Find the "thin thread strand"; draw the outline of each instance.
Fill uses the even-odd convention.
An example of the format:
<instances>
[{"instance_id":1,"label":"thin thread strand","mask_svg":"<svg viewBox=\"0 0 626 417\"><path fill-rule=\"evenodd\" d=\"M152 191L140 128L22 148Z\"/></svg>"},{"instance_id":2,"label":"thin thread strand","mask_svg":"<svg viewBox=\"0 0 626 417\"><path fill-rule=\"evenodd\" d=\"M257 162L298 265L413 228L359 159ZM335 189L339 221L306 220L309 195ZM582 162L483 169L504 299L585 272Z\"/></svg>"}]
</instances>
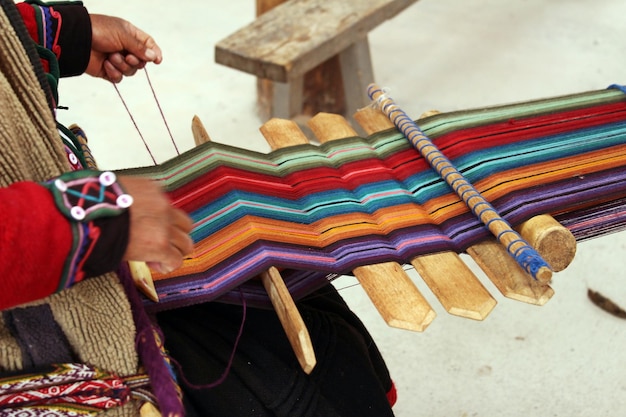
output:
<instances>
[{"instance_id":1,"label":"thin thread strand","mask_svg":"<svg viewBox=\"0 0 626 417\"><path fill-rule=\"evenodd\" d=\"M123 97L116 84L114 82L113 85L128 114L144 145L152 160L155 166L157 164L156 160L147 143L136 122L130 110Z\"/></svg>"},{"instance_id":2,"label":"thin thread strand","mask_svg":"<svg viewBox=\"0 0 626 417\"><path fill-rule=\"evenodd\" d=\"M244 329L247 313L247 306L245 297L241 289L239 289L242 305L242 318L240 326L234 342L234 345L225 368L221 376L216 380L207 384L195 384L189 381L185 376L181 365L177 361L170 357L170 359L176 366L178 370L178 375L184 384L190 388L198 390L205 389L210 389L220 385L225 381L229 374L232 366L234 362L234 358Z\"/></svg>"},{"instance_id":3,"label":"thin thread strand","mask_svg":"<svg viewBox=\"0 0 626 417\"><path fill-rule=\"evenodd\" d=\"M164 123L174 147L177 155L180 155L180 153L176 143L170 129L159 101L148 74L147 67L144 67L144 71L150 88L151 90L162 119Z\"/></svg>"}]
</instances>

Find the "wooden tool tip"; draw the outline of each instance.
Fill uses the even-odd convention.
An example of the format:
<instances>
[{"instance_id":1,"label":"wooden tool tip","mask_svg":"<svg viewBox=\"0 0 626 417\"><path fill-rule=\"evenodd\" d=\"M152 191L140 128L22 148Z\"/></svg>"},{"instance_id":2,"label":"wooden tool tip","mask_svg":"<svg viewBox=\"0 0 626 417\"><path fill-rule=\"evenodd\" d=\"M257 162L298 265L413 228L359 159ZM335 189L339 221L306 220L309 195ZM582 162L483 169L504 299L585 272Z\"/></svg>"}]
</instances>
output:
<instances>
[{"instance_id":1,"label":"wooden tool tip","mask_svg":"<svg viewBox=\"0 0 626 417\"><path fill-rule=\"evenodd\" d=\"M133 279L138 289L144 293L148 298L154 302L159 302L159 298L152 277L151 271L145 262L133 261L128 261L130 272Z\"/></svg>"},{"instance_id":2,"label":"wooden tool tip","mask_svg":"<svg viewBox=\"0 0 626 417\"><path fill-rule=\"evenodd\" d=\"M550 268L546 267L541 267L538 271L536 275L536 279L540 282L544 284L548 284L551 280L552 276L552 271Z\"/></svg>"}]
</instances>

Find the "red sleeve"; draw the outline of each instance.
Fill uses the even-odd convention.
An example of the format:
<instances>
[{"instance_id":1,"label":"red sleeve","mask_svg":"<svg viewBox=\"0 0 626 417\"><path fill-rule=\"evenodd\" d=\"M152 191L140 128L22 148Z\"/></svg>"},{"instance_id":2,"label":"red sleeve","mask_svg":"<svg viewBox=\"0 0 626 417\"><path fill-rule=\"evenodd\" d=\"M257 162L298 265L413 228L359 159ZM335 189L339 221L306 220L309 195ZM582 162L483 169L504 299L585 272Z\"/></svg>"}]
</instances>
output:
<instances>
[{"instance_id":1,"label":"red sleeve","mask_svg":"<svg viewBox=\"0 0 626 417\"><path fill-rule=\"evenodd\" d=\"M63 271L64 265L72 246L73 236L70 223L57 209L51 194L44 186L31 182L20 182L5 188L0 188L0 205L2 212L0 219L0 309L5 309L26 302L42 298L57 291Z\"/></svg>"},{"instance_id":2,"label":"red sleeve","mask_svg":"<svg viewBox=\"0 0 626 417\"><path fill-rule=\"evenodd\" d=\"M16 5L30 36L35 42L39 42L39 38L38 27L36 19L34 10L29 4L25 3L18 3Z\"/></svg>"}]
</instances>

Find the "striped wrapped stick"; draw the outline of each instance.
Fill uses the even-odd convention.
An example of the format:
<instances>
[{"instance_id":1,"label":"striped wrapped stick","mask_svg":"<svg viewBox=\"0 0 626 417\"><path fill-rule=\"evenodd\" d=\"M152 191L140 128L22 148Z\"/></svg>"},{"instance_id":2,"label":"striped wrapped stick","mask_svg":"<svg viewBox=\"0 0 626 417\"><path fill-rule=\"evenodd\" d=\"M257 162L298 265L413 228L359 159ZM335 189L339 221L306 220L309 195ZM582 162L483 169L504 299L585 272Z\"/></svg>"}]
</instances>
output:
<instances>
[{"instance_id":1,"label":"striped wrapped stick","mask_svg":"<svg viewBox=\"0 0 626 417\"><path fill-rule=\"evenodd\" d=\"M541 282L546 283L550 281L552 276L552 269L536 250L530 246L510 224L498 214L494 207L488 202L422 131L417 125L380 87L375 84L371 84L368 88L368 95L376 105L394 124L420 153L431 166L465 203L474 214L490 231L522 268L528 272L533 278Z\"/></svg>"}]
</instances>

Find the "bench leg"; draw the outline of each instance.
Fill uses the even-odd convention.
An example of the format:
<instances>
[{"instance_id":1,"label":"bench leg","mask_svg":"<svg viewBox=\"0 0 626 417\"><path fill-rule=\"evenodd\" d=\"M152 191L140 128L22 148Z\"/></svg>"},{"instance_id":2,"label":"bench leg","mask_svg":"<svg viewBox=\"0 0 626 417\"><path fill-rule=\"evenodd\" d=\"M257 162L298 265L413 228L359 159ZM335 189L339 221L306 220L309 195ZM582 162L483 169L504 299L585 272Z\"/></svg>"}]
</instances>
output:
<instances>
[{"instance_id":1,"label":"bench leg","mask_svg":"<svg viewBox=\"0 0 626 417\"><path fill-rule=\"evenodd\" d=\"M366 89L369 84L375 81L372 66L368 39L365 37L344 50L339 55L343 85L346 103L346 111L347 115L351 115L360 109L368 105L370 101L367 95Z\"/></svg>"},{"instance_id":2,"label":"bench leg","mask_svg":"<svg viewBox=\"0 0 626 417\"><path fill-rule=\"evenodd\" d=\"M258 114L262 120L268 120L273 117L291 119L301 116L310 117L320 112L339 113L350 119L352 114L369 103L366 91L367 87L374 79L368 40L366 36L338 54L302 76L296 77L286 83L274 82L264 79L259 79L257 83L257 94Z\"/></svg>"},{"instance_id":3,"label":"bench leg","mask_svg":"<svg viewBox=\"0 0 626 417\"><path fill-rule=\"evenodd\" d=\"M297 77L286 83L274 82L273 84L271 117L274 117L286 119L291 119L299 115L302 111L303 95L303 77Z\"/></svg>"}]
</instances>

